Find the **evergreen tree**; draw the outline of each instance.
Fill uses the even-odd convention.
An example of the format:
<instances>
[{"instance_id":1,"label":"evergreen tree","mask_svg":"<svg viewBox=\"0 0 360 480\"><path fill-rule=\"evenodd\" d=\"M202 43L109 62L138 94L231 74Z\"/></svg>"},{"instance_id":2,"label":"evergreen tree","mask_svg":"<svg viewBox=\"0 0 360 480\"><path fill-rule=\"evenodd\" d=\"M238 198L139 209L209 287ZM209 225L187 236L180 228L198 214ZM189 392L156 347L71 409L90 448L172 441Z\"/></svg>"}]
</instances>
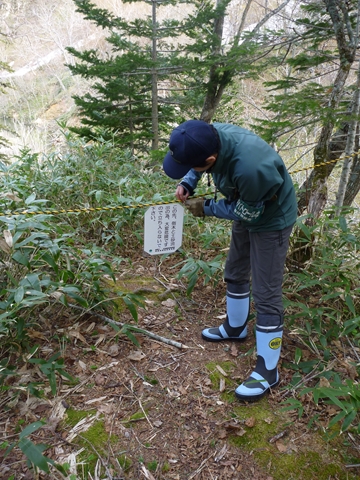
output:
<instances>
[{"instance_id":1,"label":"evergreen tree","mask_svg":"<svg viewBox=\"0 0 360 480\"><path fill-rule=\"evenodd\" d=\"M154 10L145 20L139 19L129 22L103 9L99 8L88 0L74 0L78 11L107 32L106 39L112 50L105 56L94 50L79 51L73 48L68 48L78 61L75 65L68 65L72 72L92 81L91 91L74 97L76 104L79 108L82 126L70 129L87 139L94 139L100 135L106 138L113 138L120 144L138 150L147 149L152 139L152 148L158 148L156 139L159 131L169 132L171 125L180 122L189 115L198 112L207 87L205 79L209 61L207 53L211 51L214 34L209 26L214 20L216 13L210 2L195 2L193 7L197 13L181 20L168 20L158 24ZM171 4L172 0L167 0L160 2L147 2L159 9ZM180 43L180 35L188 37ZM143 6L145 2L136 0L138 4ZM199 39L202 39L200 51ZM192 49L193 44L197 44L196 48ZM159 91L165 92L160 96Z\"/></svg>"}]
</instances>

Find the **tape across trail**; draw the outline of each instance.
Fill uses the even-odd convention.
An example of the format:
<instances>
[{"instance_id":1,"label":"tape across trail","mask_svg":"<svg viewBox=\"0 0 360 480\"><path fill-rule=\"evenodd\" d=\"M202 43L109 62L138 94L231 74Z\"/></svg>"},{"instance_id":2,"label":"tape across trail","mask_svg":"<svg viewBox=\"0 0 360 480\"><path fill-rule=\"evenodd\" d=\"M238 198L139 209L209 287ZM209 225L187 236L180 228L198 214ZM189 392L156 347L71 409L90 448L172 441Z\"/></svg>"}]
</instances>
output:
<instances>
[{"instance_id":1,"label":"tape across trail","mask_svg":"<svg viewBox=\"0 0 360 480\"><path fill-rule=\"evenodd\" d=\"M20 211L14 211L0 212L0 216L10 217L24 215L39 215L43 214L48 215L53 215L73 213L86 213L127 209L142 208L150 207L159 205L170 205L174 204L174 200L168 202L164 201L160 202L138 204L132 205L122 205L99 207L89 207L66 209L55 209L37 210L33 211L25 209ZM310 170L342 161L346 159L354 157L360 154L360 150L354 153L354 154L330 161L320 163L314 166L301 168L296 170L289 171L290 175L304 171ZM200 195L195 195L194 198L199 197L203 197L214 194L212 192L208 192ZM181 205L181 201L177 202Z\"/></svg>"}]
</instances>

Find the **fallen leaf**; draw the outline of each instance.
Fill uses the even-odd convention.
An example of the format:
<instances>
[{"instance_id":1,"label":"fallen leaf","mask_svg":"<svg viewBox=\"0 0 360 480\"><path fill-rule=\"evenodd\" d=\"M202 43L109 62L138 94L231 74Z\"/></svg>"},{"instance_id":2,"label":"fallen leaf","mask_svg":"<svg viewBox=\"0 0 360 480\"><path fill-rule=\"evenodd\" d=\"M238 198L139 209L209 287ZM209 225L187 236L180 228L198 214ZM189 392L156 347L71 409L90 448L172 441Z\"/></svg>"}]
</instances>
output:
<instances>
[{"instance_id":1,"label":"fallen leaf","mask_svg":"<svg viewBox=\"0 0 360 480\"><path fill-rule=\"evenodd\" d=\"M69 335L74 337L86 344L87 344L87 342L84 336L77 330L69 330L68 333Z\"/></svg>"},{"instance_id":2,"label":"fallen leaf","mask_svg":"<svg viewBox=\"0 0 360 480\"><path fill-rule=\"evenodd\" d=\"M58 300L63 296L63 293L59 291L55 291L50 293L50 297L55 299Z\"/></svg>"},{"instance_id":3,"label":"fallen leaf","mask_svg":"<svg viewBox=\"0 0 360 480\"><path fill-rule=\"evenodd\" d=\"M281 441L277 441L275 444L277 448L281 453L285 453L287 450L287 446L282 443Z\"/></svg>"},{"instance_id":4,"label":"fallen leaf","mask_svg":"<svg viewBox=\"0 0 360 480\"><path fill-rule=\"evenodd\" d=\"M114 344L110 346L108 350L108 354L113 357L117 356L119 354L120 350L120 348L118 344Z\"/></svg>"},{"instance_id":5,"label":"fallen leaf","mask_svg":"<svg viewBox=\"0 0 360 480\"><path fill-rule=\"evenodd\" d=\"M102 396L104 397L101 397L89 400L84 403L86 404L90 404L94 403L101 402L106 399L107 399L107 396Z\"/></svg>"},{"instance_id":6,"label":"fallen leaf","mask_svg":"<svg viewBox=\"0 0 360 480\"><path fill-rule=\"evenodd\" d=\"M47 338L43 333L30 329L27 330L27 335L31 338L37 338L43 340L47 340Z\"/></svg>"},{"instance_id":7,"label":"fallen leaf","mask_svg":"<svg viewBox=\"0 0 360 480\"><path fill-rule=\"evenodd\" d=\"M94 329L96 325L95 322L93 322L87 327L86 331L87 333L91 333Z\"/></svg>"},{"instance_id":8,"label":"fallen leaf","mask_svg":"<svg viewBox=\"0 0 360 480\"><path fill-rule=\"evenodd\" d=\"M226 383L225 385L225 380L224 378L220 378L220 382L219 389L220 392L224 392L225 391Z\"/></svg>"},{"instance_id":9,"label":"fallen leaf","mask_svg":"<svg viewBox=\"0 0 360 480\"><path fill-rule=\"evenodd\" d=\"M217 370L224 376L226 377L228 376L226 372L218 365L216 365Z\"/></svg>"},{"instance_id":10,"label":"fallen leaf","mask_svg":"<svg viewBox=\"0 0 360 480\"><path fill-rule=\"evenodd\" d=\"M235 344L232 344L231 347L230 351L230 355L233 355L231 356L237 357L239 353L239 351Z\"/></svg>"},{"instance_id":11,"label":"fallen leaf","mask_svg":"<svg viewBox=\"0 0 360 480\"><path fill-rule=\"evenodd\" d=\"M6 253L9 254L11 251L11 249L3 239L0 239L0 249Z\"/></svg>"},{"instance_id":12,"label":"fallen leaf","mask_svg":"<svg viewBox=\"0 0 360 480\"><path fill-rule=\"evenodd\" d=\"M107 403L101 403L97 408L98 412L109 415L110 414L113 412L114 408L115 407L111 404Z\"/></svg>"},{"instance_id":13,"label":"fallen leaf","mask_svg":"<svg viewBox=\"0 0 360 480\"><path fill-rule=\"evenodd\" d=\"M146 356L142 351L138 350L136 350L129 354L127 358L134 361L141 361Z\"/></svg>"},{"instance_id":14,"label":"fallen leaf","mask_svg":"<svg viewBox=\"0 0 360 480\"><path fill-rule=\"evenodd\" d=\"M224 445L217 455L216 455L214 459L216 461L214 462L219 462L225 455L227 451L227 446L225 443Z\"/></svg>"},{"instance_id":15,"label":"fallen leaf","mask_svg":"<svg viewBox=\"0 0 360 480\"><path fill-rule=\"evenodd\" d=\"M186 395L188 393L186 388L185 388L182 386L181 385L178 389L179 391L182 395Z\"/></svg>"},{"instance_id":16,"label":"fallen leaf","mask_svg":"<svg viewBox=\"0 0 360 480\"><path fill-rule=\"evenodd\" d=\"M97 346L102 342L105 340L106 336L105 334L100 334L95 343L95 346Z\"/></svg>"},{"instance_id":17,"label":"fallen leaf","mask_svg":"<svg viewBox=\"0 0 360 480\"><path fill-rule=\"evenodd\" d=\"M8 193L1 194L2 199L3 198L7 198L11 200L16 202L20 202L21 200L17 195L12 192L8 192Z\"/></svg>"},{"instance_id":18,"label":"fallen leaf","mask_svg":"<svg viewBox=\"0 0 360 480\"><path fill-rule=\"evenodd\" d=\"M13 245L13 238L11 232L8 230L4 230L3 233L4 238L7 245L11 248Z\"/></svg>"},{"instance_id":19,"label":"fallen leaf","mask_svg":"<svg viewBox=\"0 0 360 480\"><path fill-rule=\"evenodd\" d=\"M104 385L106 381L106 377L100 374L96 374L98 375L95 375L94 381L96 385Z\"/></svg>"},{"instance_id":20,"label":"fallen leaf","mask_svg":"<svg viewBox=\"0 0 360 480\"><path fill-rule=\"evenodd\" d=\"M87 366L83 361L79 360L79 362L78 362L80 367L81 367L82 370L86 370L87 368Z\"/></svg>"},{"instance_id":21,"label":"fallen leaf","mask_svg":"<svg viewBox=\"0 0 360 480\"><path fill-rule=\"evenodd\" d=\"M154 426L159 428L163 423L161 420L157 420L153 422L153 424Z\"/></svg>"},{"instance_id":22,"label":"fallen leaf","mask_svg":"<svg viewBox=\"0 0 360 480\"><path fill-rule=\"evenodd\" d=\"M225 429L221 429L223 430L220 430L218 434L218 438L223 439L225 439L227 436L228 435Z\"/></svg>"},{"instance_id":23,"label":"fallen leaf","mask_svg":"<svg viewBox=\"0 0 360 480\"><path fill-rule=\"evenodd\" d=\"M324 387L328 388L330 387L330 383L325 377L321 377L320 380L319 385L320 387Z\"/></svg>"},{"instance_id":24,"label":"fallen leaf","mask_svg":"<svg viewBox=\"0 0 360 480\"><path fill-rule=\"evenodd\" d=\"M168 299L160 303L164 306L170 308L175 307L177 303L176 302L175 300L168 298Z\"/></svg>"},{"instance_id":25,"label":"fallen leaf","mask_svg":"<svg viewBox=\"0 0 360 480\"><path fill-rule=\"evenodd\" d=\"M255 426L256 422L256 421L255 417L250 417L245 421L245 425L250 428L253 428Z\"/></svg>"}]
</instances>

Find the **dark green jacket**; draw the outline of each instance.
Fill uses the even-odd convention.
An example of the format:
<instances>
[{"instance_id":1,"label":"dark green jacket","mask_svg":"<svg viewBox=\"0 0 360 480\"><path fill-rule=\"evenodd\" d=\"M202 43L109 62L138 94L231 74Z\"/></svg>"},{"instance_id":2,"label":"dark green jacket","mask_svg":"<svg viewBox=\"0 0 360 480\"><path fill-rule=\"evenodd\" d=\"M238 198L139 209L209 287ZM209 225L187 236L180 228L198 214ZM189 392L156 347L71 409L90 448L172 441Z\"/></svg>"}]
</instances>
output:
<instances>
[{"instance_id":1,"label":"dark green jacket","mask_svg":"<svg viewBox=\"0 0 360 480\"><path fill-rule=\"evenodd\" d=\"M211 200L206 200L204 208L205 215L240 221L251 231L265 231L280 230L294 224L297 216L297 202L292 181L283 161L273 148L253 132L231 124L214 123L220 139L220 150L216 162L210 171L217 189L226 197L218 202ZM202 173L191 170L183 179L181 183L193 193Z\"/></svg>"}]
</instances>

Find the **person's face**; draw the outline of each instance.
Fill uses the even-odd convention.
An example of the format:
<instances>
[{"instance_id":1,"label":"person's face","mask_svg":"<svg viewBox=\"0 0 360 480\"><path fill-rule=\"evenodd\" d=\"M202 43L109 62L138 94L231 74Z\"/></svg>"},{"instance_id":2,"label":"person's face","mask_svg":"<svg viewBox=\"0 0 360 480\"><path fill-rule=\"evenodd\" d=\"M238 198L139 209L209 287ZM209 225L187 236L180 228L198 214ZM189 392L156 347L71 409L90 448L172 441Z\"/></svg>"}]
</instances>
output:
<instances>
[{"instance_id":1,"label":"person's face","mask_svg":"<svg viewBox=\"0 0 360 480\"><path fill-rule=\"evenodd\" d=\"M198 172L203 172L208 170L213 166L216 161L217 157L218 154L214 154L206 159L206 165L202 167L195 167L192 169Z\"/></svg>"}]
</instances>

